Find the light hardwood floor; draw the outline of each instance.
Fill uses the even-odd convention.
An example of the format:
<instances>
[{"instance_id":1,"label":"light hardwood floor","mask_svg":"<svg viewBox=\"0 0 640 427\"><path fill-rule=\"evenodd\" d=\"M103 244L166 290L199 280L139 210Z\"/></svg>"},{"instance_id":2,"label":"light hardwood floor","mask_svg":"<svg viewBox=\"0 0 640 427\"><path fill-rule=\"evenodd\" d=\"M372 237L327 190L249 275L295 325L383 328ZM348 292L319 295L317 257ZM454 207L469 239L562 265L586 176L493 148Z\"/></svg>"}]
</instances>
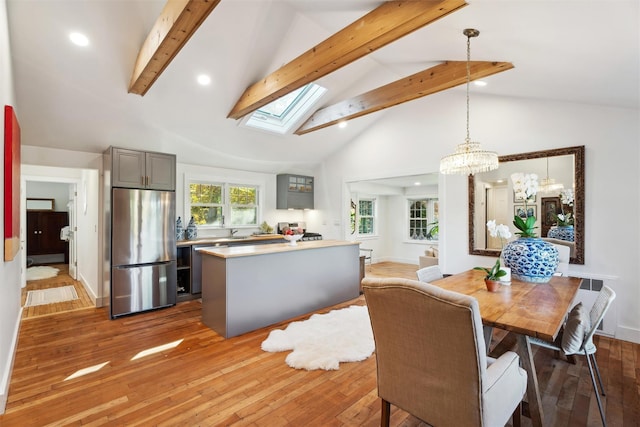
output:
<instances>
[{"instance_id":1,"label":"light hardwood floor","mask_svg":"<svg viewBox=\"0 0 640 427\"><path fill-rule=\"evenodd\" d=\"M175 426L379 426L380 402L377 396L375 355L362 362L341 364L338 371L300 371L289 368L284 362L287 353L266 353L259 347L271 329L285 327L288 321L226 340L200 323L200 302L188 301L171 308L110 320L105 308L77 310L34 318L22 323L10 387L6 413L0 416L0 426ZM544 408L549 426L599 426L600 420L584 358L579 357L575 365L555 359L552 351L537 349L535 356ZM597 336L598 360L607 391L604 400L609 426L637 426L640 419L640 345ZM369 277L415 277L416 266L382 263L365 268ZM420 421L392 406L391 424L395 426L425 426ZM181 340L177 347L138 359L131 359L142 350ZM64 380L78 370L104 364L100 370L72 379ZM509 335L494 343L494 352L510 348ZM335 307L364 303L363 296ZM523 426L531 426L530 420L523 417Z\"/></svg>"},{"instance_id":2,"label":"light hardwood floor","mask_svg":"<svg viewBox=\"0 0 640 427\"><path fill-rule=\"evenodd\" d=\"M80 282L73 279L68 273L68 264L51 264L50 266L59 269L58 275L55 278L30 281L27 281L26 287L22 289L22 296L21 303L23 307L22 320L41 316L87 308L96 308L92 300L91 300L84 287ZM59 287L64 286L74 286L79 298L76 300L36 306L24 307L28 291L45 289Z\"/></svg>"}]
</instances>

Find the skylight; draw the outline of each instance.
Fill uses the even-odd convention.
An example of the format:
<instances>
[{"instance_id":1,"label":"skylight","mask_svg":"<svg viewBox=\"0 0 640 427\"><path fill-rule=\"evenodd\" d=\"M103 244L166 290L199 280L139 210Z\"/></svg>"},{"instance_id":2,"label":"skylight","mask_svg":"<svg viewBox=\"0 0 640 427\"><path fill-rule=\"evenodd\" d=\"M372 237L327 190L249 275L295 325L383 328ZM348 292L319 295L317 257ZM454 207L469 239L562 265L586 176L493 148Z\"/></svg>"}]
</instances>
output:
<instances>
[{"instance_id":1,"label":"skylight","mask_svg":"<svg viewBox=\"0 0 640 427\"><path fill-rule=\"evenodd\" d=\"M327 89L314 83L310 83L260 108L250 115L244 125L251 127L271 132L282 134L286 133L305 116L326 92Z\"/></svg>"}]
</instances>

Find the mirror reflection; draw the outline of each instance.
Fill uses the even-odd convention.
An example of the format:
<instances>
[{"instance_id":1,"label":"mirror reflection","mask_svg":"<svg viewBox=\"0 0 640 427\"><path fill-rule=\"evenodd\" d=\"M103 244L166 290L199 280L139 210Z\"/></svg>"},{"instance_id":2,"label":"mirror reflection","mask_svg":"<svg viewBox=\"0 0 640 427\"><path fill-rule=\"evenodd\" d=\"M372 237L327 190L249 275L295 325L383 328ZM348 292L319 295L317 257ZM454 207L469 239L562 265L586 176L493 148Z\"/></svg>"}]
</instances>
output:
<instances>
[{"instance_id":1,"label":"mirror reflection","mask_svg":"<svg viewBox=\"0 0 640 427\"><path fill-rule=\"evenodd\" d=\"M571 263L584 264L583 220L584 210L584 146L560 149L541 151L500 157L500 166L497 170L469 177L469 246L470 254L493 256L499 256L502 245L500 239L490 237L486 227L487 220L495 220L497 224L508 225L512 233L518 231L513 225L513 216L518 215L524 219L529 216L536 217L537 235L543 238L556 239L555 243L570 247ZM538 175L539 191L529 200L520 200L513 191L513 184L510 178L513 173L534 173Z\"/></svg>"}]
</instances>

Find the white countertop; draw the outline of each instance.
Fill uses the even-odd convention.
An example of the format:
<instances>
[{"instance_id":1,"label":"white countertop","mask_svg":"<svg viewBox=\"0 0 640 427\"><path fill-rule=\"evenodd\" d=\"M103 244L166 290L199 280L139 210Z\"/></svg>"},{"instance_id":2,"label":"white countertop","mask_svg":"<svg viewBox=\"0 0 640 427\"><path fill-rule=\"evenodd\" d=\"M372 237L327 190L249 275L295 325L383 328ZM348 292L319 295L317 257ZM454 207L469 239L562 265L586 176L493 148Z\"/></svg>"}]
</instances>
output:
<instances>
[{"instance_id":1,"label":"white countertop","mask_svg":"<svg viewBox=\"0 0 640 427\"><path fill-rule=\"evenodd\" d=\"M294 247L288 243L276 243L260 245L247 245L227 247L206 247L197 249L199 252L221 258L226 258L250 256L305 250L315 249L339 246L357 245L361 242L336 240L314 240L310 241L298 241Z\"/></svg>"},{"instance_id":2,"label":"white countertop","mask_svg":"<svg viewBox=\"0 0 640 427\"><path fill-rule=\"evenodd\" d=\"M217 243L221 244L228 243L237 243L267 240L274 240L279 239L284 241L282 234L255 234L257 235L228 237L207 237L190 240L180 240L176 242L178 247L184 246L208 244L213 244Z\"/></svg>"}]
</instances>

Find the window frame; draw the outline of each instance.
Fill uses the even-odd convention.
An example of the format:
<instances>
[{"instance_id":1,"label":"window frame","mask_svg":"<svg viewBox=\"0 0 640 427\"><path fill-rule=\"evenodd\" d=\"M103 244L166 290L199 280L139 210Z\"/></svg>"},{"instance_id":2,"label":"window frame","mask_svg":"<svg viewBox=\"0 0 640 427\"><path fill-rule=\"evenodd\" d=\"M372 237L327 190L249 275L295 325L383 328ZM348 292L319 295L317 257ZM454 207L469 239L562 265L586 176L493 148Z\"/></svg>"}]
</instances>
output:
<instances>
[{"instance_id":1,"label":"window frame","mask_svg":"<svg viewBox=\"0 0 640 427\"><path fill-rule=\"evenodd\" d=\"M250 180L226 179L218 177L194 176L185 174L184 187L184 205L183 209L187 222L191 215L191 208L192 206L190 194L191 184L195 184L218 185L222 186L222 205L212 204L216 206L222 206L222 214L224 218L223 222L219 224L197 224L198 229L219 230L234 228L259 228L263 214L263 196L265 184L263 183ZM232 213L231 194L231 187L246 187L255 188L256 192L255 205L235 205L243 207L255 207L256 211L256 220L255 224L231 224ZM196 206L201 206L207 204L196 204Z\"/></svg>"},{"instance_id":2,"label":"window frame","mask_svg":"<svg viewBox=\"0 0 640 427\"><path fill-rule=\"evenodd\" d=\"M259 201L260 189L258 185L242 184L228 183L225 187L227 191L228 197L224 200L228 202L228 214L229 222L231 227L258 227L260 223L260 205ZM232 187L252 188L255 189L255 203L251 204L246 204L232 203L231 199ZM241 224L243 225L233 224L232 222L234 207L237 209L244 208L255 208L256 213L255 216L255 224Z\"/></svg>"},{"instance_id":3,"label":"window frame","mask_svg":"<svg viewBox=\"0 0 640 427\"><path fill-rule=\"evenodd\" d=\"M405 235L405 240L411 242L437 242L438 239L431 239L427 238L427 234L431 227L429 226L435 221L439 221L439 197L419 196L406 197L406 219L405 230L407 231L407 235ZM427 203L425 209L426 213L424 219L421 217L412 217L412 206L414 203L423 202ZM424 227L412 226L412 221L425 221ZM420 229L420 233L414 239L412 232L413 229ZM420 238L423 229L424 231L423 237Z\"/></svg>"},{"instance_id":4,"label":"window frame","mask_svg":"<svg viewBox=\"0 0 640 427\"><path fill-rule=\"evenodd\" d=\"M362 197L357 197L356 206L356 231L358 237L372 237L377 236L378 219L377 204L377 197L370 197L364 196ZM372 229L371 233L361 233L361 224L363 218L371 218L372 222ZM371 202L372 206L371 205L372 214L363 216L361 213L361 209L360 202Z\"/></svg>"}]
</instances>

